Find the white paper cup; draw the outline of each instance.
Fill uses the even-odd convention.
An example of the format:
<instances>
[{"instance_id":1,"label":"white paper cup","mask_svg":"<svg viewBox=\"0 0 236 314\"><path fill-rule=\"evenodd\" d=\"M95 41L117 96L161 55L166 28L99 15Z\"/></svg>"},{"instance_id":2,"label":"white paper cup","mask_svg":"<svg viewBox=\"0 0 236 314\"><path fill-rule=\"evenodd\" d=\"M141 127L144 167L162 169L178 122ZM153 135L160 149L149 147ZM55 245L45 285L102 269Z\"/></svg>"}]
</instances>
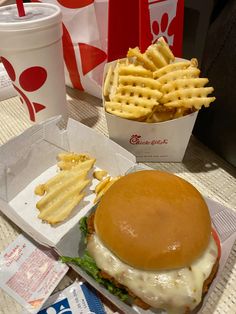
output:
<instances>
[{"instance_id":1,"label":"white paper cup","mask_svg":"<svg viewBox=\"0 0 236 314\"><path fill-rule=\"evenodd\" d=\"M16 5L12 5L0 7L0 57L12 81L14 87L17 91L23 104L28 112L30 120L34 122L40 122L50 117L57 115L62 115L65 120L67 118L66 99L66 94L62 45L61 39L62 37L61 12L59 7L53 4L39 3L26 3L25 8L26 16L20 18L18 15Z\"/></svg>"},{"instance_id":2,"label":"white paper cup","mask_svg":"<svg viewBox=\"0 0 236 314\"><path fill-rule=\"evenodd\" d=\"M105 113L108 129L109 137L136 156L136 162L181 162L184 156L192 131L198 112L193 113L179 118L167 121L154 123L139 122L118 117L107 112ZM104 69L104 74L103 83L107 72L109 65L116 63L114 60L113 62L107 63ZM105 109L105 100L103 96L103 103Z\"/></svg>"}]
</instances>

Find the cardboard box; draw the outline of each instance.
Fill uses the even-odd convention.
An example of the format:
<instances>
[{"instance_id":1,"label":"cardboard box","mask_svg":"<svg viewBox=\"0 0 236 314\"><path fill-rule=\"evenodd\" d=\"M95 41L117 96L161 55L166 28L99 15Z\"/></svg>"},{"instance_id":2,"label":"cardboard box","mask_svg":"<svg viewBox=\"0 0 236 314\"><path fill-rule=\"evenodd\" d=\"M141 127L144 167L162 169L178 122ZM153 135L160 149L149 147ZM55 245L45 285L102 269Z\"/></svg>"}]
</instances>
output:
<instances>
[{"instance_id":1,"label":"cardboard box","mask_svg":"<svg viewBox=\"0 0 236 314\"><path fill-rule=\"evenodd\" d=\"M148 167L135 164L135 157L130 153L104 136L78 122L70 119L66 130L60 130L57 126L60 118L53 118L41 124L33 126L17 137L0 147L0 210L26 233L39 242L52 247L59 255L80 256L85 248L78 227L78 220L94 210L93 200L95 196L92 190L94 185L88 189L86 199L75 208L73 213L66 221L55 226L43 223L37 218L38 212L35 206L38 197L34 195L34 189L36 185L56 173L56 155L63 150L89 153L96 158L98 167L107 170L111 176L115 176L132 171L138 171ZM229 209L206 198L214 227L219 235L222 247L222 252L219 270L205 298L201 309L218 281L236 238L236 213ZM135 306L131 307L121 301L96 282L80 268L72 265L73 269L125 313L153 314L157 312L151 310L145 311Z\"/></svg>"},{"instance_id":2,"label":"cardboard box","mask_svg":"<svg viewBox=\"0 0 236 314\"><path fill-rule=\"evenodd\" d=\"M193 113L180 118L162 122L154 123L139 122L118 117L107 112L105 112L109 135L110 138L136 156L136 162L181 162L184 156L192 131L198 112ZM104 75L103 82L104 80L109 66L114 65L116 61L107 63L104 69ZM180 61L181 59L175 58ZM103 103L105 101L103 97Z\"/></svg>"},{"instance_id":3,"label":"cardboard box","mask_svg":"<svg viewBox=\"0 0 236 314\"><path fill-rule=\"evenodd\" d=\"M59 152L65 151L72 151L80 153L87 153L96 158L96 164L99 168L107 170L110 175L113 176L124 174L130 167L134 165L135 157L124 149L101 134L99 134L90 128L70 118L66 130L61 130L56 126L61 118L52 118L41 124L33 126L17 137L11 140L4 145L0 147L0 208L3 213L24 231L37 241L45 245L55 247L61 238L72 228L76 225L82 216L93 206L94 194L92 190L94 188L93 183L90 189L86 189L87 195L74 210L71 215L65 222L52 226L50 224L44 223L37 217L39 213L35 206L40 197L34 194L34 190L37 185L43 183L57 173L56 161L56 157Z\"/></svg>"}]
</instances>

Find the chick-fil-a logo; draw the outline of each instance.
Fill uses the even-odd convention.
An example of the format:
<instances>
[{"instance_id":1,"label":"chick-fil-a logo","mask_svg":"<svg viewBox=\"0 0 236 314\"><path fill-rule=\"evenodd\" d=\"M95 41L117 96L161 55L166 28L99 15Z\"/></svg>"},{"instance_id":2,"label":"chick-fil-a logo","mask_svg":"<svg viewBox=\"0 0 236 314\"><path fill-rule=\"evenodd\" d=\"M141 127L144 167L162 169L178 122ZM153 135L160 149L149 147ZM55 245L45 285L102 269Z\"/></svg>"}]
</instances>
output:
<instances>
[{"instance_id":1,"label":"chick-fil-a logo","mask_svg":"<svg viewBox=\"0 0 236 314\"><path fill-rule=\"evenodd\" d=\"M129 143L133 145L159 145L168 144L168 139L154 139L150 140L144 139L140 136L142 135L134 134L130 137Z\"/></svg>"}]
</instances>

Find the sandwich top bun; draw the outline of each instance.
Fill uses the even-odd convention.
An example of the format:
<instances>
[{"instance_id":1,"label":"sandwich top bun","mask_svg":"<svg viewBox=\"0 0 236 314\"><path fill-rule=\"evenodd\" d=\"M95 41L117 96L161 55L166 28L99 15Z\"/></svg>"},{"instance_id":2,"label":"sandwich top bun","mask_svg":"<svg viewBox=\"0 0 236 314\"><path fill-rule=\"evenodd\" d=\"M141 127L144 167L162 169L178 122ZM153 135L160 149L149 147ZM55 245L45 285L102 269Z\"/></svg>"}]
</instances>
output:
<instances>
[{"instance_id":1,"label":"sandwich top bun","mask_svg":"<svg viewBox=\"0 0 236 314\"><path fill-rule=\"evenodd\" d=\"M167 173L154 170L146 170L129 174L121 178L113 184L102 198L96 209L94 223L96 233L105 246L111 250L122 261L133 267L146 270L155 270L179 268L188 266L202 254L207 247L209 243L211 232L211 222L208 208L203 198L196 188L186 181L177 176Z\"/></svg>"}]
</instances>

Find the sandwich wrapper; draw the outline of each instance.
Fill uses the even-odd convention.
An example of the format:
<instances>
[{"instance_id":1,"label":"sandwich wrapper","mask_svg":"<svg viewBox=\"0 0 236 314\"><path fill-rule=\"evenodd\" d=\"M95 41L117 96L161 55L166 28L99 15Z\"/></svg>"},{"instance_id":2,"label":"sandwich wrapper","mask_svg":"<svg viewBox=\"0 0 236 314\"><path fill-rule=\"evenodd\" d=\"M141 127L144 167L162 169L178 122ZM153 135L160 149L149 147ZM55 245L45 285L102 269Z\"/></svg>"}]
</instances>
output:
<instances>
[{"instance_id":1,"label":"sandwich wrapper","mask_svg":"<svg viewBox=\"0 0 236 314\"><path fill-rule=\"evenodd\" d=\"M135 121L118 117L105 111L105 115L107 123L109 137L113 140L136 156L136 162L181 162L184 156L192 131L196 119L198 114L198 111L188 115L175 119L167 121L155 123L150 123ZM104 82L109 66L115 65L118 60L105 64L103 82ZM176 58L177 62L184 59ZM105 100L103 95L103 102L105 108Z\"/></svg>"},{"instance_id":2,"label":"sandwich wrapper","mask_svg":"<svg viewBox=\"0 0 236 314\"><path fill-rule=\"evenodd\" d=\"M25 232L38 242L52 248L60 255L75 257L83 253L84 247L78 225L80 218L90 213L94 208L93 200L95 196L92 190L93 186L87 190L87 197L77 206L72 214L66 221L55 226L43 223L37 218L38 212L35 206L38 197L34 195L34 189L37 184L43 182L56 173L56 157L58 153L65 150L80 153L88 153L95 158L97 167L108 171L111 176L121 175L133 171L137 171L150 168L146 166L135 164L135 156L106 137L76 121L69 119L67 128L62 130L57 126L60 121L60 117L54 117L38 125L33 126L20 135L0 147L0 208L2 212ZM229 209L211 200L207 199L213 224L220 238L222 251L219 270L204 300L203 306L218 281L236 238L236 213ZM137 307L132 307L122 302L96 282L79 267L71 265L74 270L125 313L158 313L151 310L145 311Z\"/></svg>"}]
</instances>

